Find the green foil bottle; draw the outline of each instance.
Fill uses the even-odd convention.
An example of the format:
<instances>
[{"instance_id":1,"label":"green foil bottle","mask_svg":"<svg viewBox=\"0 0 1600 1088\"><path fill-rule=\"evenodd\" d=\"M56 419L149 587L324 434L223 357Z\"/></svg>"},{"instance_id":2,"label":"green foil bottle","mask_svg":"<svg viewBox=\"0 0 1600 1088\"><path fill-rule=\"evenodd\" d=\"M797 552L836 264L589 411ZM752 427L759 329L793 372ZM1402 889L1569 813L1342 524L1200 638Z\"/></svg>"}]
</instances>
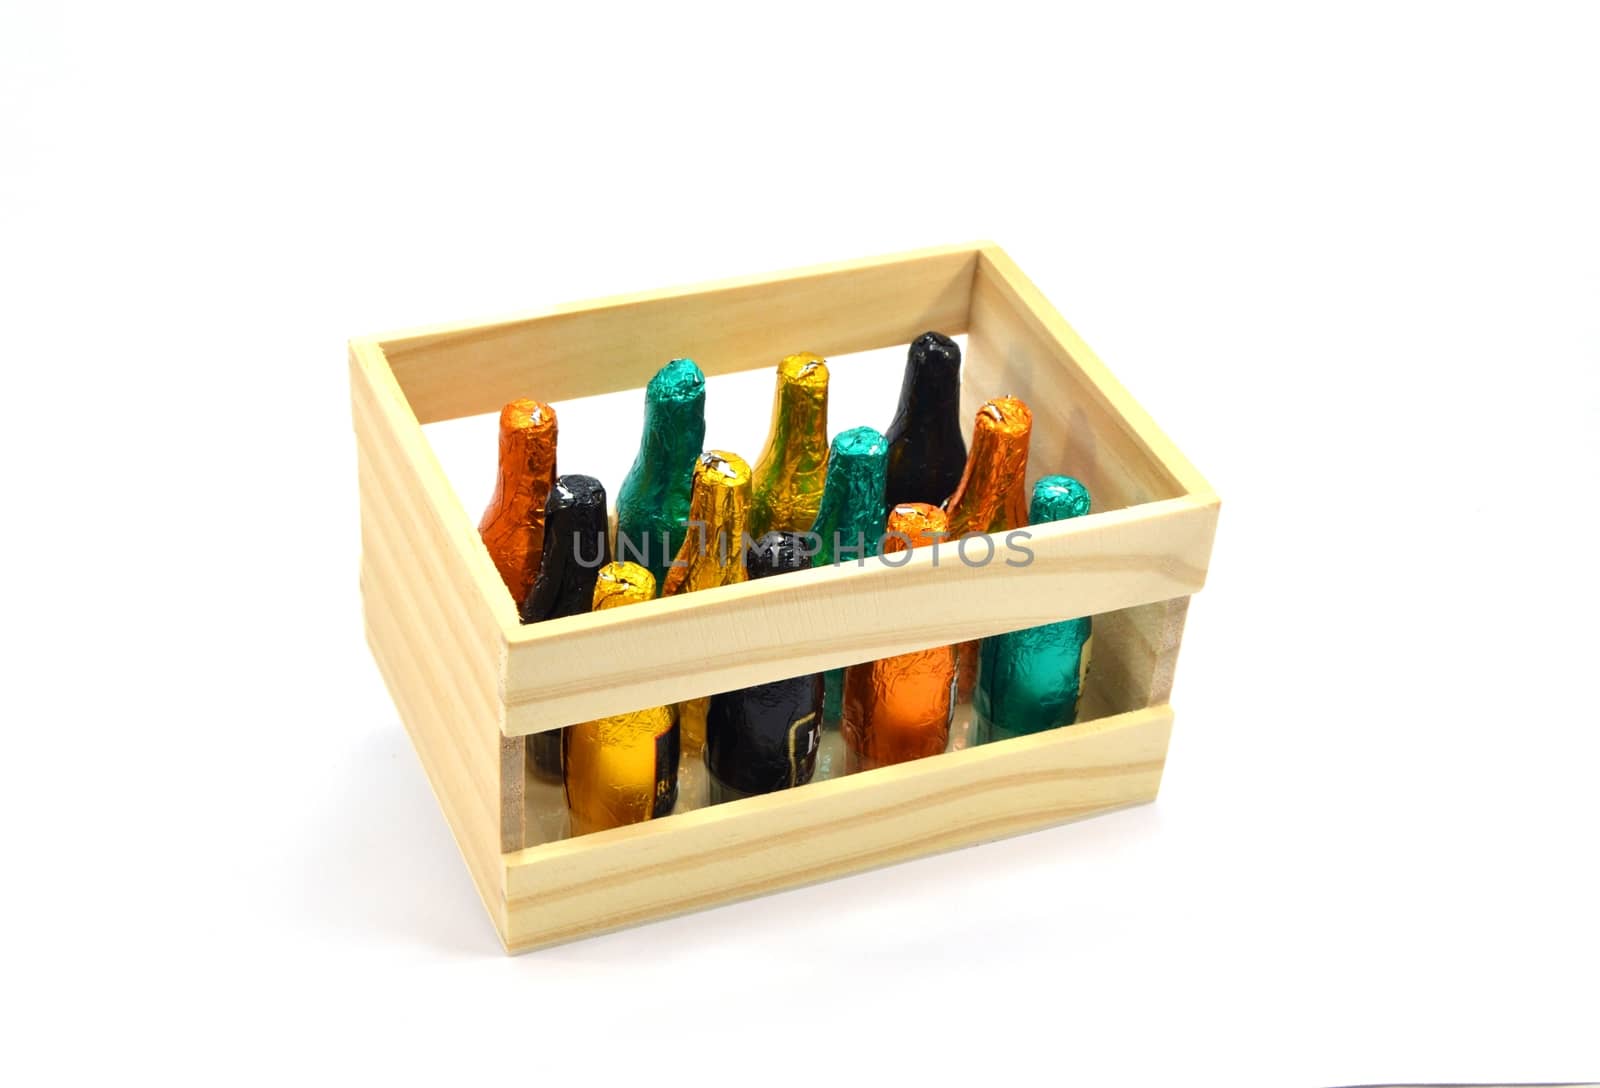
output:
<instances>
[{"instance_id":1,"label":"green foil bottle","mask_svg":"<svg viewBox=\"0 0 1600 1088\"><path fill-rule=\"evenodd\" d=\"M1083 617L984 638L979 646L977 678L973 698L975 744L1040 732L1073 723L1089 661L1092 618ZM1032 526L1088 514L1091 499L1084 485L1070 477L1055 475L1042 478L1033 487L1028 520Z\"/></svg>"},{"instance_id":2,"label":"green foil bottle","mask_svg":"<svg viewBox=\"0 0 1600 1088\"><path fill-rule=\"evenodd\" d=\"M656 373L646 387L644 424L638 453L617 495L617 539L614 551L619 561L635 561L650 572L657 586L664 584L667 569L685 541L695 463L702 450L705 431L705 376L692 359L682 358L670 361Z\"/></svg>"},{"instance_id":3,"label":"green foil bottle","mask_svg":"<svg viewBox=\"0 0 1600 1088\"><path fill-rule=\"evenodd\" d=\"M879 554L886 523L885 489L890 445L884 435L873 428L862 425L835 436L828 455L824 488L817 517L810 530L817 538L818 553L811 559L813 567L848 562L860 563ZM843 668L826 671L823 722L834 725L842 718Z\"/></svg>"}]
</instances>

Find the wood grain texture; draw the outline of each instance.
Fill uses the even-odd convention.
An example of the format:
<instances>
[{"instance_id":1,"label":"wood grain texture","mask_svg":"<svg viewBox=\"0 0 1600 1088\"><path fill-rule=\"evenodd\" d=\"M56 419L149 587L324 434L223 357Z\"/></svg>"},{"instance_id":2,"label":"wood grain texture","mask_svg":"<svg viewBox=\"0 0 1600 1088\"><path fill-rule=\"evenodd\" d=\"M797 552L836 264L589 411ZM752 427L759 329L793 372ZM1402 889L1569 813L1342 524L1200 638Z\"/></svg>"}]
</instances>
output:
<instances>
[{"instance_id":1,"label":"wood grain texture","mask_svg":"<svg viewBox=\"0 0 1600 1088\"><path fill-rule=\"evenodd\" d=\"M351 380L364 539L361 575L368 640L489 913L508 949L529 948L1032 828L1155 797L1170 728L1169 693L1189 595L1203 586L1219 505L1214 493L997 247L971 244L590 303L478 326L449 326L351 342ZM964 566L952 547L914 552L903 568L842 566L525 627L425 438L419 422L493 410L516 395L568 398L643 384L668 354L693 354L708 373L765 366L800 343L830 354L904 343L928 327L969 332L969 383L985 397L1011 391L1034 403L1034 472L1071 471L1092 488L1099 513L1030 530L1031 564ZM1083 700L1086 724L524 850L524 734L635 708L1080 615L1096 615L1094 663Z\"/></svg>"},{"instance_id":2,"label":"wood grain texture","mask_svg":"<svg viewBox=\"0 0 1600 1088\"><path fill-rule=\"evenodd\" d=\"M1089 488L1095 511L1109 511L1183 495L1212 495L1211 488L1073 330L1001 250L989 246L981 252L970 307L969 346L963 382L963 415L972 416L987 397L1010 394L1024 399L1035 414L1030 456L1030 483L1055 471L1077 477Z\"/></svg>"},{"instance_id":3,"label":"wood grain texture","mask_svg":"<svg viewBox=\"0 0 1600 1088\"><path fill-rule=\"evenodd\" d=\"M981 567L964 566L953 547L941 548L937 567L931 549L916 549L904 567L892 568L876 562L815 570L638 605L625 611L565 618L518 630L509 639L505 726L509 733L538 731L619 712L1082 615L1091 615L1191 594L1203 586L1216 514L1215 500L1184 497L1030 529L1031 564L1011 567L1000 559ZM996 555L1006 556L1002 534Z\"/></svg>"},{"instance_id":4,"label":"wood grain texture","mask_svg":"<svg viewBox=\"0 0 1600 1088\"><path fill-rule=\"evenodd\" d=\"M476 797L485 803L496 831L491 843L508 850L522 847L523 741L502 735L504 707L500 697L505 657L503 625L515 619L502 583L434 458L375 345L358 341L351 345L351 383L362 513L363 597L369 628L410 639L409 652L396 645L374 653L392 664L410 658L412 669L385 677L399 702L398 685L411 689L404 696L415 712L405 722L413 734L427 733L424 760L437 793ZM475 840L481 829L455 828L459 840ZM447 750L455 758L448 773L439 759ZM375 613L386 617L392 626L374 625ZM457 809L480 816L478 807Z\"/></svg>"},{"instance_id":5,"label":"wood grain texture","mask_svg":"<svg viewBox=\"0 0 1600 1088\"><path fill-rule=\"evenodd\" d=\"M1079 709L1079 720L1085 721L1142 707L1163 704L1169 701L1189 598L1183 597L1095 616L1090 670Z\"/></svg>"},{"instance_id":6,"label":"wood grain texture","mask_svg":"<svg viewBox=\"0 0 1600 1088\"><path fill-rule=\"evenodd\" d=\"M1019 833L1150 800L1156 797L1172 721L1171 708L1158 706L1081 726L989 745L542 846L506 856L506 948L521 951Z\"/></svg>"},{"instance_id":7,"label":"wood grain texture","mask_svg":"<svg viewBox=\"0 0 1600 1088\"><path fill-rule=\"evenodd\" d=\"M515 397L531 396L547 402L643 386L663 363L674 357L691 356L707 375L768 367L798 349L829 356L907 343L929 327L955 333L966 329L968 300L980 244L974 243L579 303L486 323L436 326L377 338L418 419L428 422L493 411Z\"/></svg>"}]
</instances>

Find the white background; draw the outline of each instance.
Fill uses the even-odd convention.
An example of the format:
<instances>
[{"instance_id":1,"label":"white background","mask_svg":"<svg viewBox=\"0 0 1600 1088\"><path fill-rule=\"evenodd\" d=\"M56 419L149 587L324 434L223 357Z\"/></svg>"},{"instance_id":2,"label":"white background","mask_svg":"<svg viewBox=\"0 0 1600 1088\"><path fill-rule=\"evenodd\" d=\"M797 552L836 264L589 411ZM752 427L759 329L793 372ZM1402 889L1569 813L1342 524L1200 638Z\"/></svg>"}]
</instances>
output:
<instances>
[{"instance_id":1,"label":"white background","mask_svg":"<svg viewBox=\"0 0 1600 1088\"><path fill-rule=\"evenodd\" d=\"M1302 1085L1600 1077L1597 925L1596 502L1600 420L1600 37L1589 5L1118 8L1094 15L1006 3L522 9L12 3L0 7L0 452L5 468L3 729L0 1071L16 1083L147 1071L168 1082L340 1077L470 1083L871 1082ZM981 237L1003 243L1225 497L1209 585L1192 606L1174 701L1179 717L1162 795L1155 806L509 960L503 957L363 643L357 586L358 528L343 339L375 330Z\"/></svg>"}]
</instances>

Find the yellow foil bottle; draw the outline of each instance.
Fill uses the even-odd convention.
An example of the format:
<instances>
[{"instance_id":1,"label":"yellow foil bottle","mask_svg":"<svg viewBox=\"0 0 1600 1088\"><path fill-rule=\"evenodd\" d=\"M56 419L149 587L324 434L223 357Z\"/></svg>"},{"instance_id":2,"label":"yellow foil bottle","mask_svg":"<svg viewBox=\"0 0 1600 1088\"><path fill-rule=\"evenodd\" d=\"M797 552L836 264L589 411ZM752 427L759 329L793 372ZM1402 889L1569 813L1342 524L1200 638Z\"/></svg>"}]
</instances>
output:
<instances>
[{"instance_id":1,"label":"yellow foil bottle","mask_svg":"<svg viewBox=\"0 0 1600 1088\"><path fill-rule=\"evenodd\" d=\"M714 450L701 454L694 469L686 539L668 571L662 597L746 581L743 553L744 541L749 532L752 498L751 471L747 463L735 454ZM694 755L703 751L709 696L677 704L684 751Z\"/></svg>"},{"instance_id":2,"label":"yellow foil bottle","mask_svg":"<svg viewBox=\"0 0 1600 1088\"><path fill-rule=\"evenodd\" d=\"M1032 421L1030 409L1019 398L1003 397L987 401L976 415L971 446L964 472L955 492L943 504L949 536L954 541L967 534L1003 532L1028 525L1027 463ZM958 701L969 702L976 680L979 643L973 640L958 647Z\"/></svg>"},{"instance_id":3,"label":"yellow foil bottle","mask_svg":"<svg viewBox=\"0 0 1600 1088\"><path fill-rule=\"evenodd\" d=\"M804 532L810 529L817 516L823 493L829 447L827 432L827 408L829 373L825 360L812 353L789 355L778 366L772 426L765 449L757 461L753 483L753 503L750 519L751 537L758 538L770 531Z\"/></svg>"},{"instance_id":4,"label":"yellow foil bottle","mask_svg":"<svg viewBox=\"0 0 1600 1088\"><path fill-rule=\"evenodd\" d=\"M503 406L500 419L498 473L494 493L479 525L479 533L514 601L520 605L537 577L542 557L546 502L555 480L557 436L556 412L547 404L531 399L517 399Z\"/></svg>"},{"instance_id":5,"label":"yellow foil bottle","mask_svg":"<svg viewBox=\"0 0 1600 1088\"><path fill-rule=\"evenodd\" d=\"M563 733L563 776L573 835L582 834L669 815L676 803L680 734L675 707L661 706L610 716L567 728ZM594 612L647 601L655 597L655 579L646 568L630 562L613 562L600 569L593 594Z\"/></svg>"}]
</instances>

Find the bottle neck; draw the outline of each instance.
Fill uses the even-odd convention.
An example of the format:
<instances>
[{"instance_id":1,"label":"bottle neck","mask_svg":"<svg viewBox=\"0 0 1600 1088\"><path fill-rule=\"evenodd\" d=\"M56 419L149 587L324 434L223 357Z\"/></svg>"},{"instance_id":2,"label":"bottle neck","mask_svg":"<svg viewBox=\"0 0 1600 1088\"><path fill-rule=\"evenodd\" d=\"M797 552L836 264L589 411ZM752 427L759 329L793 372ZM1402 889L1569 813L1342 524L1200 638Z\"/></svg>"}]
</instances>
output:
<instances>
[{"instance_id":1,"label":"bottle neck","mask_svg":"<svg viewBox=\"0 0 1600 1088\"><path fill-rule=\"evenodd\" d=\"M950 533L957 536L972 532L985 533L1017 528L1027 524L1027 498L1025 491L1028 445L1028 436L980 426L975 429L972 447L961 482L946 505Z\"/></svg>"},{"instance_id":2,"label":"bottle neck","mask_svg":"<svg viewBox=\"0 0 1600 1088\"><path fill-rule=\"evenodd\" d=\"M776 398L769 453L775 463L797 469L819 465L826 459L828 447L827 436L826 393L793 385L782 386Z\"/></svg>"}]
</instances>

